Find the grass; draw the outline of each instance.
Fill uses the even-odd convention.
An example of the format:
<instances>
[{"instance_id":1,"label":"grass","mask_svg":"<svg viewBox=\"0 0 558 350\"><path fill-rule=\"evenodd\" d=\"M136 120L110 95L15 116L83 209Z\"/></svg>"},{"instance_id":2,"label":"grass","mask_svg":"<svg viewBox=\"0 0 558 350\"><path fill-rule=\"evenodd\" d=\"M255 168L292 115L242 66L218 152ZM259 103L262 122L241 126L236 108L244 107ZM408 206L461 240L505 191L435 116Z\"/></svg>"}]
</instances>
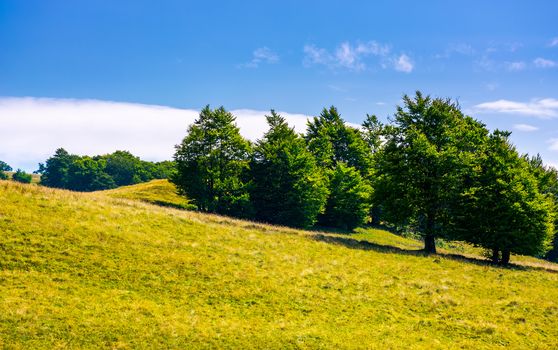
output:
<instances>
[{"instance_id":1,"label":"grass","mask_svg":"<svg viewBox=\"0 0 558 350\"><path fill-rule=\"evenodd\" d=\"M177 194L177 191L175 186L167 180L161 179L163 180L153 180L149 182L137 184L138 185L125 186L110 190L104 191L105 195L115 198L119 198L137 200L157 205L177 208L182 209L193 209L197 208L184 197Z\"/></svg>"},{"instance_id":2,"label":"grass","mask_svg":"<svg viewBox=\"0 0 558 350\"><path fill-rule=\"evenodd\" d=\"M528 267L505 269L454 258L450 253L433 256L418 254L416 242L380 230L362 229L352 236L302 231L151 205L136 200L113 198L111 192L77 193L0 181L0 347L10 349L51 348L226 348L361 348L440 349L457 348L492 349L558 349L558 273Z\"/></svg>"}]
</instances>

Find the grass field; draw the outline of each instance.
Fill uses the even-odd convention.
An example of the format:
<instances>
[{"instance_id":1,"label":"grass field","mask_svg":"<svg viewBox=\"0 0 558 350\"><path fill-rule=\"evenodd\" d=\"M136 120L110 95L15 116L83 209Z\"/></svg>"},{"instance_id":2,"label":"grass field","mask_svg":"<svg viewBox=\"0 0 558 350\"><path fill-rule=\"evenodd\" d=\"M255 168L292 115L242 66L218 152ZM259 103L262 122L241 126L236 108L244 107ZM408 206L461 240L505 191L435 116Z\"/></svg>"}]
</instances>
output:
<instances>
[{"instance_id":1,"label":"grass field","mask_svg":"<svg viewBox=\"0 0 558 350\"><path fill-rule=\"evenodd\" d=\"M110 190L104 191L102 193L114 198L118 198L136 200L158 205L182 209L195 209L194 205L190 204L186 198L177 194L176 191L176 187L167 180L152 180L152 181L129 186L125 186Z\"/></svg>"},{"instance_id":2,"label":"grass field","mask_svg":"<svg viewBox=\"0 0 558 350\"><path fill-rule=\"evenodd\" d=\"M556 265L541 262L541 268L522 266L509 269L490 266L475 258L473 249L460 256L461 248L448 246L439 256L422 256L419 243L381 230L361 229L354 236L301 231L147 204L143 200L114 198L120 190L85 194L0 181L0 347L20 349L43 348L115 348L119 349L156 348L214 348L237 349L248 348L477 349L558 349L558 274L549 270ZM524 265L537 263L536 259L517 258Z\"/></svg>"}]
</instances>

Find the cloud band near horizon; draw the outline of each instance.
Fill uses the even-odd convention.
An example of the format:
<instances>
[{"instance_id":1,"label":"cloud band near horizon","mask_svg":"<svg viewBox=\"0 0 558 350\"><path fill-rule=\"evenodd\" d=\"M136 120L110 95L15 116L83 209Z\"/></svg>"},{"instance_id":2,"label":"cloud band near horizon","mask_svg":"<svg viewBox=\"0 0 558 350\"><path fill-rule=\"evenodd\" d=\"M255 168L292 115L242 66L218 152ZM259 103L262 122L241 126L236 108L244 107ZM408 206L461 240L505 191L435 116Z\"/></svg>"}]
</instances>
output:
<instances>
[{"instance_id":1,"label":"cloud band near horizon","mask_svg":"<svg viewBox=\"0 0 558 350\"><path fill-rule=\"evenodd\" d=\"M180 142L186 134L187 128L199 115L199 110L174 108L164 106L94 100L61 99L26 97L22 98L0 97L0 159L8 163L15 169L20 168L30 172L38 169L38 163L43 162L54 153L57 148L62 147L72 154L91 155L111 153L117 150L127 150L145 160L158 161L171 159L174 153L174 146ZM247 109L238 109L230 111L237 117L236 121L242 135L253 142L264 134L268 127L264 116L270 112ZM279 112L297 132L305 132L308 115Z\"/></svg>"}]
</instances>

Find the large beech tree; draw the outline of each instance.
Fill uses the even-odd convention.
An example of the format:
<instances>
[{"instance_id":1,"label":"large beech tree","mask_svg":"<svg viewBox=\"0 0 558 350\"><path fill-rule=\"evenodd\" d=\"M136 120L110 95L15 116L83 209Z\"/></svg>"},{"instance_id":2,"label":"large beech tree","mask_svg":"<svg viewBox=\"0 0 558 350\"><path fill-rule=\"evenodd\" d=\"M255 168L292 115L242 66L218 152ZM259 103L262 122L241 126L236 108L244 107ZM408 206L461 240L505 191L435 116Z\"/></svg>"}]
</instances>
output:
<instances>
[{"instance_id":1,"label":"large beech tree","mask_svg":"<svg viewBox=\"0 0 558 350\"><path fill-rule=\"evenodd\" d=\"M177 170L172 179L180 191L193 201L201 211L244 217L251 216L250 204L248 190L248 173L251 150L251 144L241 136L233 115L222 107L213 110L206 106L200 113L199 117L189 128L186 136L181 144L177 145L174 157L176 162Z\"/></svg>"},{"instance_id":2,"label":"large beech tree","mask_svg":"<svg viewBox=\"0 0 558 350\"><path fill-rule=\"evenodd\" d=\"M377 159L377 172L374 183L374 202L381 207L383 220L395 225L409 227L423 237L425 252L436 253L435 238L440 237L451 237L454 227L455 203L464 186L464 174L469 170L471 162L483 141L487 132L483 125L470 117L463 115L457 103L448 99L432 98L417 91L415 97L403 96L404 105L398 107L391 126L386 127L385 132L386 143Z\"/></svg>"},{"instance_id":3,"label":"large beech tree","mask_svg":"<svg viewBox=\"0 0 558 350\"><path fill-rule=\"evenodd\" d=\"M549 187L555 186L555 180L543 178L548 175L536 168L536 160L530 164L529 160L520 156L508 140L510 133L496 130L489 137L484 151L477 160L479 166L474 168L469 188L462 193L462 214L457 226L460 234L456 237L491 250L493 263L509 264L511 252L527 255L543 255L550 247L554 229L554 199Z\"/></svg>"}]
</instances>

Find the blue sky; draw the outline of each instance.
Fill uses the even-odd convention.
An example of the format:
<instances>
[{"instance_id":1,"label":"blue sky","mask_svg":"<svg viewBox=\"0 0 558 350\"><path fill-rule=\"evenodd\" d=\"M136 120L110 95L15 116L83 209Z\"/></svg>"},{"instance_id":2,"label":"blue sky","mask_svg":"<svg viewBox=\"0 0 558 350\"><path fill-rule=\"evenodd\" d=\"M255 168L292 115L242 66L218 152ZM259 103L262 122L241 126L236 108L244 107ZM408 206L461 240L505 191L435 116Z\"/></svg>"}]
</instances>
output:
<instances>
[{"instance_id":1,"label":"blue sky","mask_svg":"<svg viewBox=\"0 0 558 350\"><path fill-rule=\"evenodd\" d=\"M247 120L272 108L294 115L293 124L298 115L317 115L324 106L336 105L348 122L360 123L367 113L377 114L383 121L393 113L402 95L419 89L428 94L458 99L464 111L491 127L513 130L512 139L521 151L542 154L547 164L558 164L558 1L544 1L183 1L0 1L0 159L7 159L15 166L34 170L37 162L53 152L56 142L66 147L78 148L70 133L82 140L88 135L91 144L74 152L101 152L113 147L126 147L152 159L167 158L186 130L183 124L165 119L154 105L183 110L195 111L208 104L238 111ZM136 145L146 139L109 128L126 128L124 121L134 123L134 112L111 112L106 103L120 103L115 110L145 106L141 123L146 131L157 129L156 122L179 130L174 134L164 133L158 142L165 151L150 154ZM103 128L95 124L95 115L101 111L108 120ZM58 134L41 123L57 124ZM152 119L144 114L145 110L153 112ZM83 135L95 128L98 134ZM84 124L73 121L70 112ZM109 124L120 117L122 123Z\"/></svg>"}]
</instances>

